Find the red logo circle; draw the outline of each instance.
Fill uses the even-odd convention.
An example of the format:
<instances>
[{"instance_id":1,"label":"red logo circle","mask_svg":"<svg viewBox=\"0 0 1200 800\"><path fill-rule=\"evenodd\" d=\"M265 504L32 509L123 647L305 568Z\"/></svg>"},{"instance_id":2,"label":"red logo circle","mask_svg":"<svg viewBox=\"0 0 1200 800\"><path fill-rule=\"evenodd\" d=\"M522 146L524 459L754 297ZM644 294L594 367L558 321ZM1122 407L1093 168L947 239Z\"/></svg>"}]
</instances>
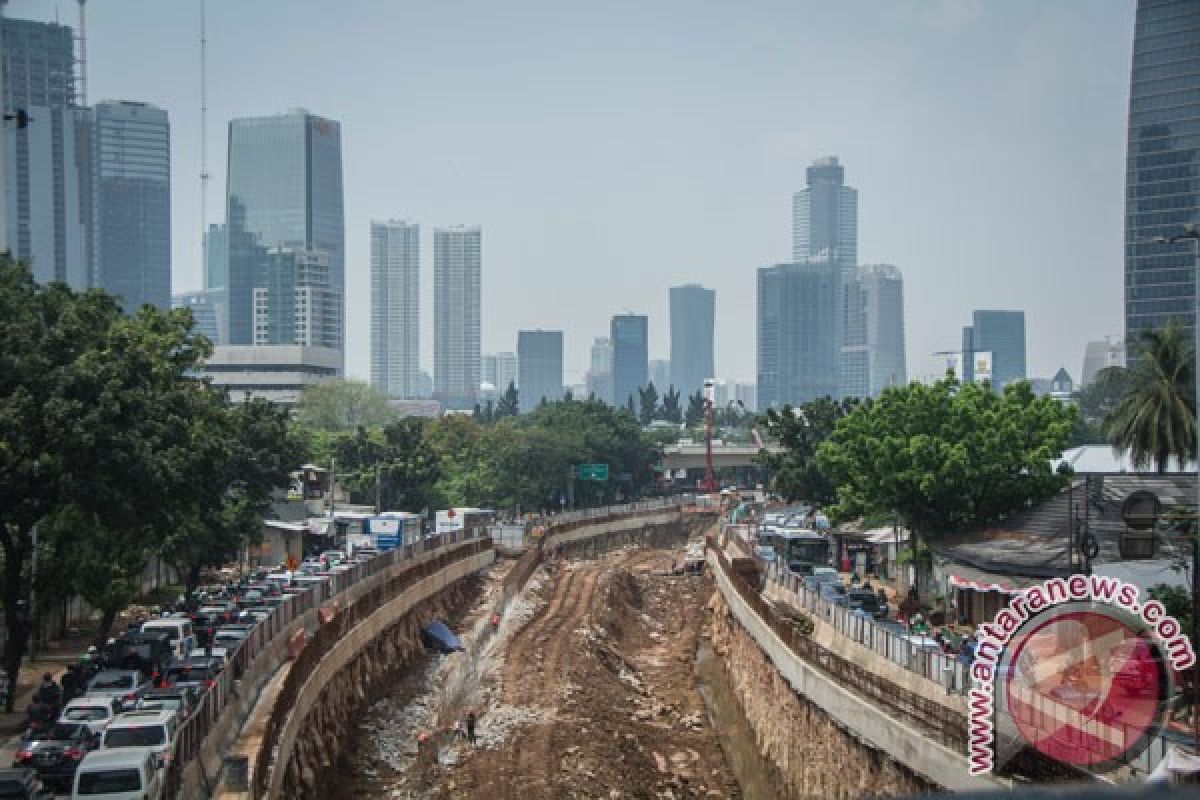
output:
<instances>
[{"instance_id":1,"label":"red logo circle","mask_svg":"<svg viewBox=\"0 0 1200 800\"><path fill-rule=\"evenodd\" d=\"M1021 631L1008 646L1009 658L999 667L1009 712L1021 736L1036 749L1058 761L1099 771L1138 755L1162 726L1170 690L1169 674L1159 644L1134 623L1115 610L1092 608L1085 610L1065 608L1039 620L1028 632Z\"/></svg>"}]
</instances>

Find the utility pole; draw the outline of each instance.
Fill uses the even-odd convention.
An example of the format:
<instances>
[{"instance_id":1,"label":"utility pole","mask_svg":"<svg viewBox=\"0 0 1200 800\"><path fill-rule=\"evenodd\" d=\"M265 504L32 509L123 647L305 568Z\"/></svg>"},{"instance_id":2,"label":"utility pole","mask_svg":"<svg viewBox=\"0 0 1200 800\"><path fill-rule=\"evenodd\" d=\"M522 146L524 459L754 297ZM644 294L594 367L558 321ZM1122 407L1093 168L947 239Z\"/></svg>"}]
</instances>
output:
<instances>
[{"instance_id":1,"label":"utility pole","mask_svg":"<svg viewBox=\"0 0 1200 800\"><path fill-rule=\"evenodd\" d=\"M381 464L377 462L375 466L375 511L377 515L382 512L381 497Z\"/></svg>"}]
</instances>

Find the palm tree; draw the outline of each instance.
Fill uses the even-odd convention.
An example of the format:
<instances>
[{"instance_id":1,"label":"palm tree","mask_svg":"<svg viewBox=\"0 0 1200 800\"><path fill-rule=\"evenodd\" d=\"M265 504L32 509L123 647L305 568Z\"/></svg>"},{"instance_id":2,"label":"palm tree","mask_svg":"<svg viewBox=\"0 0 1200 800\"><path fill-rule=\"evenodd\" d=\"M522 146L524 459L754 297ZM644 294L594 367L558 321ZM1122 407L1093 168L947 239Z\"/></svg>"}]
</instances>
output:
<instances>
[{"instance_id":1,"label":"palm tree","mask_svg":"<svg viewBox=\"0 0 1200 800\"><path fill-rule=\"evenodd\" d=\"M1135 348L1130 348L1130 355L1136 359L1128 369L1128 390L1104 421L1104 432L1113 447L1123 453L1130 452L1135 466L1141 468L1153 463L1159 474L1165 471L1172 457L1182 466L1196 455L1195 352L1189 333L1175 321L1171 321L1164 328L1140 331Z\"/></svg>"}]
</instances>

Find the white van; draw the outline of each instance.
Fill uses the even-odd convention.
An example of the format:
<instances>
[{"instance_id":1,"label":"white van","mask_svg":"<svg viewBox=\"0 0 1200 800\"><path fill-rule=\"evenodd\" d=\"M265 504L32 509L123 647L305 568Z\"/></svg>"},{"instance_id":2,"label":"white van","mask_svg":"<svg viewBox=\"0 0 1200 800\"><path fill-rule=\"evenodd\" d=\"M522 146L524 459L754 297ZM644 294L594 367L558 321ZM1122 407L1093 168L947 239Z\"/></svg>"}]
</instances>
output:
<instances>
[{"instance_id":1,"label":"white van","mask_svg":"<svg viewBox=\"0 0 1200 800\"><path fill-rule=\"evenodd\" d=\"M124 748L116 750L99 750L88 753L81 762L75 773L70 797L75 800L162 800L164 776L158 757L153 751L145 748Z\"/></svg>"},{"instance_id":2,"label":"white van","mask_svg":"<svg viewBox=\"0 0 1200 800\"><path fill-rule=\"evenodd\" d=\"M182 616L172 616L152 619L142 623L141 631L162 631L167 633L175 658L184 659L196 645L196 640L190 619Z\"/></svg>"},{"instance_id":3,"label":"white van","mask_svg":"<svg viewBox=\"0 0 1200 800\"><path fill-rule=\"evenodd\" d=\"M173 756L179 725L178 716L175 711L163 709L157 710L136 710L118 715L105 729L101 743L101 749L145 748L150 750L161 757L163 763L169 763Z\"/></svg>"}]
</instances>

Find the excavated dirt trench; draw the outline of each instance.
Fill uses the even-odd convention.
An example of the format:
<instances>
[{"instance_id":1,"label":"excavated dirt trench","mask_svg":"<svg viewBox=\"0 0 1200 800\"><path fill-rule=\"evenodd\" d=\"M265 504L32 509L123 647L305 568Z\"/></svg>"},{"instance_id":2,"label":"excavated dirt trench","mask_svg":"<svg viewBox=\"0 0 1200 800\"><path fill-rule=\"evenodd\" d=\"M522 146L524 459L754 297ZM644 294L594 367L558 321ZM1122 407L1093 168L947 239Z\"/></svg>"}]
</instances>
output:
<instances>
[{"instance_id":1,"label":"excavated dirt trench","mask_svg":"<svg viewBox=\"0 0 1200 800\"><path fill-rule=\"evenodd\" d=\"M341 798L470 798L505 799L742 797L698 688L695 660L713 586L707 578L666 574L674 561L682 564L683 547L654 549L627 547L590 560L564 561L539 569L491 636L490 599L497 575L486 576L481 599L458 625L469 653L432 657L405 675L363 717L339 770ZM479 709L478 744L473 748L449 729L467 707ZM418 757L416 738L432 730L436 761Z\"/></svg>"}]
</instances>

